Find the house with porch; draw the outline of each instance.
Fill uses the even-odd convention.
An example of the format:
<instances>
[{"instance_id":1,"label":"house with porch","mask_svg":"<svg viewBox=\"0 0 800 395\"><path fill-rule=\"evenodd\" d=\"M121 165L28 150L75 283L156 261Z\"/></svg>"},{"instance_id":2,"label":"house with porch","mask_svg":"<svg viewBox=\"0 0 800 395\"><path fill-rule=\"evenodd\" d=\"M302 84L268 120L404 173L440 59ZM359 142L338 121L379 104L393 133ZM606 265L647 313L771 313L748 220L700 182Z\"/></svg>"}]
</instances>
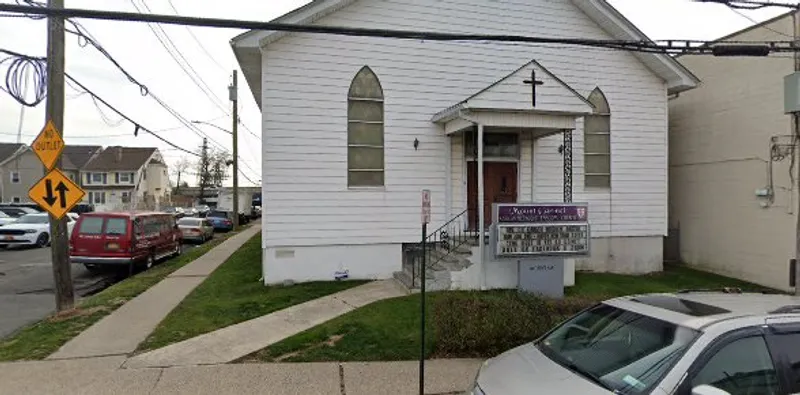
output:
<instances>
[{"instance_id":1,"label":"house with porch","mask_svg":"<svg viewBox=\"0 0 800 395\"><path fill-rule=\"evenodd\" d=\"M370 279L407 275L409 257L420 239L420 193L429 189L431 196L430 238L463 231L475 241L431 264L429 275L440 289L515 288L517 267L495 263L484 247L487 229L492 223L491 207L495 202L588 202L592 239L590 256L567 261L567 277L576 269L628 273L646 273L662 270L663 239L667 231L667 96L694 88L699 80L668 55L549 45L513 45L489 42L447 42L262 31L251 31L233 38L232 47L262 114L263 170L263 269L265 282L329 280L338 277ZM604 0L455 1L401 0L315 0L274 22L360 28L603 39L642 40L649 39Z\"/></svg>"}]
</instances>

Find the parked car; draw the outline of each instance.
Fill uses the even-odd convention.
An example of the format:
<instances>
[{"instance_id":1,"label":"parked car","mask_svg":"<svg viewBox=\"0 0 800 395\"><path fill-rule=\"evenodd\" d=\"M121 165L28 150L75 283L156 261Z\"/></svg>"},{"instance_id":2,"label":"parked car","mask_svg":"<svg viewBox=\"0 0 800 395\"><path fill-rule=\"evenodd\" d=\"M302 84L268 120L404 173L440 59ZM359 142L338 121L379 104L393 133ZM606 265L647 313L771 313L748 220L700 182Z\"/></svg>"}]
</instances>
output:
<instances>
[{"instance_id":1,"label":"parked car","mask_svg":"<svg viewBox=\"0 0 800 395\"><path fill-rule=\"evenodd\" d=\"M94 206L91 204L84 203L80 203L76 205L71 209L71 213L81 214L95 211Z\"/></svg>"},{"instance_id":2,"label":"parked car","mask_svg":"<svg viewBox=\"0 0 800 395\"><path fill-rule=\"evenodd\" d=\"M254 218L261 218L262 214L262 210L261 206L254 206L253 209Z\"/></svg>"},{"instance_id":3,"label":"parked car","mask_svg":"<svg viewBox=\"0 0 800 395\"><path fill-rule=\"evenodd\" d=\"M180 209L183 210L184 217L193 217L197 218L200 217L200 210L197 209L193 207L184 207Z\"/></svg>"},{"instance_id":4,"label":"parked car","mask_svg":"<svg viewBox=\"0 0 800 395\"><path fill-rule=\"evenodd\" d=\"M205 216L211 209L208 205L199 205L195 207L195 208L201 216Z\"/></svg>"},{"instance_id":5,"label":"parked car","mask_svg":"<svg viewBox=\"0 0 800 395\"><path fill-rule=\"evenodd\" d=\"M186 217L178 220L177 224L182 233L184 241L191 241L203 243L213 238L214 232L214 228L209 219L190 217Z\"/></svg>"},{"instance_id":6,"label":"parked car","mask_svg":"<svg viewBox=\"0 0 800 395\"><path fill-rule=\"evenodd\" d=\"M167 207L163 209L163 212L171 214L176 218L181 218L185 216L185 214L182 208L178 207Z\"/></svg>"},{"instance_id":7,"label":"parked car","mask_svg":"<svg viewBox=\"0 0 800 395\"><path fill-rule=\"evenodd\" d=\"M531 343L520 346L485 362L480 369L470 395L511 395L530 394L534 387L537 394L657 394L698 395L783 394L800 393L800 372L796 369L800 361L800 298L789 295L744 293L733 288L719 291L698 290L667 294L634 295L608 300L578 314Z\"/></svg>"},{"instance_id":8,"label":"parked car","mask_svg":"<svg viewBox=\"0 0 800 395\"><path fill-rule=\"evenodd\" d=\"M207 213L206 218L210 221L215 231L229 231L233 230L232 212L228 211L216 210L212 210Z\"/></svg>"},{"instance_id":9,"label":"parked car","mask_svg":"<svg viewBox=\"0 0 800 395\"><path fill-rule=\"evenodd\" d=\"M2 226L7 225L16 221L16 218L12 217L5 213L1 211L0 212L0 226Z\"/></svg>"},{"instance_id":10,"label":"parked car","mask_svg":"<svg viewBox=\"0 0 800 395\"><path fill-rule=\"evenodd\" d=\"M173 215L164 213L146 212L133 213L127 212L95 212L81 215L70 238L70 258L73 263L82 263L90 270L95 271L101 267L114 266L142 266L149 268L162 259L180 255L182 251L182 234Z\"/></svg>"},{"instance_id":11,"label":"parked car","mask_svg":"<svg viewBox=\"0 0 800 395\"><path fill-rule=\"evenodd\" d=\"M33 214L27 214L20 217L14 222L4 226L0 227L0 246L5 247L17 245L44 247L50 244L51 239L50 234L50 228L49 215L42 213L37 213ZM75 222L72 218L67 216L68 224L68 234L72 232Z\"/></svg>"},{"instance_id":12,"label":"parked car","mask_svg":"<svg viewBox=\"0 0 800 395\"><path fill-rule=\"evenodd\" d=\"M18 218L24 215L29 214L36 214L41 212L25 207L2 205L0 207L0 211L14 218Z\"/></svg>"},{"instance_id":13,"label":"parked car","mask_svg":"<svg viewBox=\"0 0 800 395\"><path fill-rule=\"evenodd\" d=\"M38 204L34 203L0 203L0 207L24 208L32 210L34 210L30 213L39 213L44 212L44 209L40 208Z\"/></svg>"}]
</instances>

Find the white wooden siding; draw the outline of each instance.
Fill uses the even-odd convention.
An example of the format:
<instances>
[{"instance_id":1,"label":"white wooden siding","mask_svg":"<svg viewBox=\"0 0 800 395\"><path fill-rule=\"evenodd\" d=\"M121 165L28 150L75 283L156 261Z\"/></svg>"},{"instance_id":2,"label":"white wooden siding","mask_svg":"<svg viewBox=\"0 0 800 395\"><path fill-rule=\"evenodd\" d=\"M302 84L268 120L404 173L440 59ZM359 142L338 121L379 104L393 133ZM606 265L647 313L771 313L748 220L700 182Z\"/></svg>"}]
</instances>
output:
<instances>
[{"instance_id":1,"label":"white wooden siding","mask_svg":"<svg viewBox=\"0 0 800 395\"><path fill-rule=\"evenodd\" d=\"M613 211L615 236L663 235L665 231L666 167L666 85L631 54L618 51L565 47L476 43L449 43L304 34L292 34L263 49L262 91L264 171L265 246L413 242L419 239L420 189L432 190L433 226L445 221L446 144L452 144L453 213L466 206L462 142L456 137L449 141L430 120L434 114L461 101L492 84L533 58L584 96L600 85L612 107L613 200L607 191L583 192L581 132L575 132L575 201L590 201L596 236L608 231L609 213ZM506 0L490 2L483 0L394 0L374 1L362 0L320 21L322 25L498 34L516 34L607 39L611 38L568 0ZM363 65L369 65L380 79L385 95L385 151L386 187L378 190L348 190L347 185L347 92L353 76ZM534 142L535 184L531 186L538 200L561 201L562 162L557 150L562 137L554 136ZM421 142L415 151L414 138Z\"/></svg>"}]
</instances>

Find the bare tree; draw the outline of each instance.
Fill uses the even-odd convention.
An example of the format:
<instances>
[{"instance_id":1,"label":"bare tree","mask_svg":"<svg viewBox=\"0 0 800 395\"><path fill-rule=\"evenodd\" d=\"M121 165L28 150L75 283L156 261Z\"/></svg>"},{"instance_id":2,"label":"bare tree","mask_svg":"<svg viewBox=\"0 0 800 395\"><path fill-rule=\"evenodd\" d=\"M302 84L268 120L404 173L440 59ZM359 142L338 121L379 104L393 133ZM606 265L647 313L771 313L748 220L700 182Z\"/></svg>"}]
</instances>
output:
<instances>
[{"instance_id":1,"label":"bare tree","mask_svg":"<svg viewBox=\"0 0 800 395\"><path fill-rule=\"evenodd\" d=\"M174 189L174 194L178 194L180 190L186 183L185 180L182 184L181 179L182 175L186 173L193 165L190 160L185 157L181 157L173 166L173 174L176 175L177 179L176 185Z\"/></svg>"}]
</instances>

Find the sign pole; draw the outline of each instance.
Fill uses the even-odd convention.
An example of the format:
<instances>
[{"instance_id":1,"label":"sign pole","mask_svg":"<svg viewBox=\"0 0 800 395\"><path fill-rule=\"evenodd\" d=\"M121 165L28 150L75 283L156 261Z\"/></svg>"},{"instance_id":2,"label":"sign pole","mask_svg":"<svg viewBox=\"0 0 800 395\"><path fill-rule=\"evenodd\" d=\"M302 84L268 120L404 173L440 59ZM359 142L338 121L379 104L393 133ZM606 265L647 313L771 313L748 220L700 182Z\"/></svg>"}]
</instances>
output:
<instances>
[{"instance_id":1,"label":"sign pole","mask_svg":"<svg viewBox=\"0 0 800 395\"><path fill-rule=\"evenodd\" d=\"M64 107L65 93L64 88L65 46L64 17L48 16L47 79L46 120L52 123L57 131L63 131ZM59 312L72 309L74 305L74 291L69 260L68 251L67 218L58 218L51 214L50 225L52 264L55 284L56 310ZM59 9L64 8L64 0L48 0L48 9ZM60 167L60 157L61 153L59 150L54 166L56 168Z\"/></svg>"},{"instance_id":2,"label":"sign pole","mask_svg":"<svg viewBox=\"0 0 800 395\"><path fill-rule=\"evenodd\" d=\"M421 320L420 329L420 345L419 376L419 395L424 395L425 361L425 329L426 325L425 321L426 313L425 309L426 295L426 255L427 223L422 223L422 235L421 248L422 252L421 263L421 277L420 294L421 298L420 307Z\"/></svg>"},{"instance_id":3,"label":"sign pole","mask_svg":"<svg viewBox=\"0 0 800 395\"><path fill-rule=\"evenodd\" d=\"M426 349L425 345L426 313L425 309L426 301L426 267L427 255L426 251L427 243L427 226L430 221L431 213L431 199L429 190L422 190L422 197L421 223L422 227L421 249L420 294L420 346L419 369L419 395L424 395L425 367L425 353Z\"/></svg>"}]
</instances>

